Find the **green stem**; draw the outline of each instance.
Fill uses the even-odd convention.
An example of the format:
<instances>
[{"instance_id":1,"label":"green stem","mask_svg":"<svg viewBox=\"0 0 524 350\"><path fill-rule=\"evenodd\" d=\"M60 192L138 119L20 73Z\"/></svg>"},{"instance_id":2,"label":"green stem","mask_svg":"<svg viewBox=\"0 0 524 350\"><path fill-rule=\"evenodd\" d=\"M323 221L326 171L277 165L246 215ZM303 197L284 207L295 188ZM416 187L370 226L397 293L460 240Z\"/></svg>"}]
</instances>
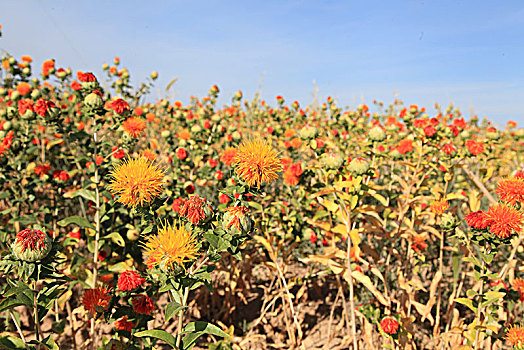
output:
<instances>
[{"instance_id":1,"label":"green stem","mask_svg":"<svg viewBox=\"0 0 524 350\"><path fill-rule=\"evenodd\" d=\"M23 342L26 349L27 350L29 350L29 348L26 342L26 340L18 323L18 322L11 311L12 310L8 310L8 312L12 319L15 325L19 335L20 335L21 339Z\"/></svg>"}]
</instances>

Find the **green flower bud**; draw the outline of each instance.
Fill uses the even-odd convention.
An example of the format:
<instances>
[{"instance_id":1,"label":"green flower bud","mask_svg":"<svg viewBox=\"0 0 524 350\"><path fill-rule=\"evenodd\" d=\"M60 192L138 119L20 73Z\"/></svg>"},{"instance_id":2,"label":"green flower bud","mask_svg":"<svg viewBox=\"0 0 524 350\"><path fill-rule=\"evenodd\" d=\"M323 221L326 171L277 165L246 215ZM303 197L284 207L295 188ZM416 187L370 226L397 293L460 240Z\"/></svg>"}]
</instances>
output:
<instances>
[{"instance_id":1,"label":"green flower bud","mask_svg":"<svg viewBox=\"0 0 524 350\"><path fill-rule=\"evenodd\" d=\"M457 222L455 216L449 213L445 213L442 215L441 222L441 228L445 230L452 230L457 226Z\"/></svg>"},{"instance_id":2,"label":"green flower bud","mask_svg":"<svg viewBox=\"0 0 524 350\"><path fill-rule=\"evenodd\" d=\"M200 125L196 124L191 127L191 132L193 133L197 133L201 131L202 129Z\"/></svg>"},{"instance_id":3,"label":"green flower bud","mask_svg":"<svg viewBox=\"0 0 524 350\"><path fill-rule=\"evenodd\" d=\"M306 125L300 130L299 135L302 139L306 140L309 139L314 139L317 134L317 130L314 126Z\"/></svg>"},{"instance_id":4,"label":"green flower bud","mask_svg":"<svg viewBox=\"0 0 524 350\"><path fill-rule=\"evenodd\" d=\"M374 126L369 132L369 136L371 140L376 141L381 141L385 139L386 135L383 129L379 126Z\"/></svg>"},{"instance_id":5,"label":"green flower bud","mask_svg":"<svg viewBox=\"0 0 524 350\"><path fill-rule=\"evenodd\" d=\"M369 169L369 165L368 161L363 158L359 157L352 160L349 165L349 170L353 173L357 175L361 175L366 173Z\"/></svg>"},{"instance_id":6,"label":"green flower bud","mask_svg":"<svg viewBox=\"0 0 524 350\"><path fill-rule=\"evenodd\" d=\"M329 152L321 155L320 160L322 166L328 169L338 169L342 165L344 161L343 157L339 154L335 152Z\"/></svg>"},{"instance_id":7,"label":"green flower bud","mask_svg":"<svg viewBox=\"0 0 524 350\"><path fill-rule=\"evenodd\" d=\"M150 74L150 76L152 80L156 80L158 77L158 72L154 71Z\"/></svg>"},{"instance_id":8,"label":"green flower bud","mask_svg":"<svg viewBox=\"0 0 524 350\"><path fill-rule=\"evenodd\" d=\"M169 137L171 133L169 130L163 130L161 133L161 137L165 139Z\"/></svg>"},{"instance_id":9,"label":"green flower bud","mask_svg":"<svg viewBox=\"0 0 524 350\"><path fill-rule=\"evenodd\" d=\"M41 94L39 90L38 89L34 89L31 93L31 97L36 100L37 99L39 98Z\"/></svg>"},{"instance_id":10,"label":"green flower bud","mask_svg":"<svg viewBox=\"0 0 524 350\"><path fill-rule=\"evenodd\" d=\"M103 106L104 102L102 97L97 93L93 92L89 94L84 98L84 104L88 107L93 109L97 109Z\"/></svg>"}]
</instances>

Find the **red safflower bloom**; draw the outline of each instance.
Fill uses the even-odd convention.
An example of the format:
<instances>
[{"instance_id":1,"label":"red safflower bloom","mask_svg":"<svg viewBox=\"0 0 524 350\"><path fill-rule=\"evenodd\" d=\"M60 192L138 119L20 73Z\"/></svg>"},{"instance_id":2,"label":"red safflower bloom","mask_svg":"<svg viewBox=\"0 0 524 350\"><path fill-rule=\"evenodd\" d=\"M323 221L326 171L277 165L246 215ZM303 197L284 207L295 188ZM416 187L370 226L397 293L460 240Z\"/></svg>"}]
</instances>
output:
<instances>
[{"instance_id":1,"label":"red safflower bloom","mask_svg":"<svg viewBox=\"0 0 524 350\"><path fill-rule=\"evenodd\" d=\"M185 148L181 147L179 147L176 152L177 157L181 160L183 160L187 158L188 154L187 150Z\"/></svg>"},{"instance_id":2,"label":"red safflower bloom","mask_svg":"<svg viewBox=\"0 0 524 350\"><path fill-rule=\"evenodd\" d=\"M173 200L172 208L175 212L180 213L180 211L182 207L185 203L185 200L181 198L177 198Z\"/></svg>"},{"instance_id":3,"label":"red safflower bloom","mask_svg":"<svg viewBox=\"0 0 524 350\"><path fill-rule=\"evenodd\" d=\"M97 288L95 289L89 289L85 290L84 294L81 301L83 305L85 310L90 313L95 317L98 313L108 309L111 298L109 294L109 290L105 288Z\"/></svg>"},{"instance_id":4,"label":"red safflower bloom","mask_svg":"<svg viewBox=\"0 0 524 350\"><path fill-rule=\"evenodd\" d=\"M448 155L452 155L456 152L456 148L454 147L452 143L446 143L442 148L443 151Z\"/></svg>"},{"instance_id":5,"label":"red safflower bloom","mask_svg":"<svg viewBox=\"0 0 524 350\"><path fill-rule=\"evenodd\" d=\"M189 184L185 187L185 191L189 194L193 194L195 191L195 186L193 184Z\"/></svg>"},{"instance_id":6,"label":"red safflower bloom","mask_svg":"<svg viewBox=\"0 0 524 350\"><path fill-rule=\"evenodd\" d=\"M217 166L218 162L214 159L210 159L209 158L208 163L211 168L215 168Z\"/></svg>"},{"instance_id":7,"label":"red safflower bloom","mask_svg":"<svg viewBox=\"0 0 524 350\"><path fill-rule=\"evenodd\" d=\"M77 71L77 77L80 82L96 82L97 80L96 78L91 72L83 73L79 71L78 73Z\"/></svg>"},{"instance_id":8,"label":"red safflower bloom","mask_svg":"<svg viewBox=\"0 0 524 350\"><path fill-rule=\"evenodd\" d=\"M113 111L118 114L122 114L126 111L129 111L130 109L129 104L125 101L122 99L118 99L114 101L112 101L110 106Z\"/></svg>"},{"instance_id":9,"label":"red safflower bloom","mask_svg":"<svg viewBox=\"0 0 524 350\"><path fill-rule=\"evenodd\" d=\"M429 125L424 128L424 133L426 137L433 137L436 133L437 131L433 125Z\"/></svg>"},{"instance_id":10,"label":"red safflower bloom","mask_svg":"<svg viewBox=\"0 0 524 350\"><path fill-rule=\"evenodd\" d=\"M117 286L120 291L128 291L133 290L139 287L144 284L145 280L145 279L141 277L139 273L135 271L128 270L123 272L119 275Z\"/></svg>"},{"instance_id":11,"label":"red safflower bloom","mask_svg":"<svg viewBox=\"0 0 524 350\"><path fill-rule=\"evenodd\" d=\"M180 215L186 217L187 220L194 224L198 224L200 221L204 221L207 218L206 211L210 214L213 212L211 206L207 203L206 199L196 195L190 197L185 202L179 211Z\"/></svg>"},{"instance_id":12,"label":"red safflower bloom","mask_svg":"<svg viewBox=\"0 0 524 350\"><path fill-rule=\"evenodd\" d=\"M145 129L146 127L146 123L144 119L133 117L131 117L124 121L122 125L125 132L127 132L130 136L134 138L138 138Z\"/></svg>"},{"instance_id":13,"label":"red safflower bloom","mask_svg":"<svg viewBox=\"0 0 524 350\"><path fill-rule=\"evenodd\" d=\"M123 149L119 149L117 152L117 147L113 147L112 149L113 153L113 157L117 159L122 159L125 155L125 150Z\"/></svg>"},{"instance_id":14,"label":"red safflower bloom","mask_svg":"<svg viewBox=\"0 0 524 350\"><path fill-rule=\"evenodd\" d=\"M223 193L222 192L219 196L219 202L222 204L226 204L230 201L230 197L227 195Z\"/></svg>"},{"instance_id":15,"label":"red safflower bloom","mask_svg":"<svg viewBox=\"0 0 524 350\"><path fill-rule=\"evenodd\" d=\"M398 321L391 317L385 317L380 323L381 329L387 334L392 335L396 334L399 328L399 324Z\"/></svg>"},{"instance_id":16,"label":"red safflower bloom","mask_svg":"<svg viewBox=\"0 0 524 350\"><path fill-rule=\"evenodd\" d=\"M465 219L469 227L480 230L485 229L489 227L489 223L487 221L486 213L483 211L477 211L469 214L465 217Z\"/></svg>"},{"instance_id":17,"label":"red safflower bloom","mask_svg":"<svg viewBox=\"0 0 524 350\"><path fill-rule=\"evenodd\" d=\"M475 140L467 140L465 143L465 145L467 149L471 154L475 156L483 152L484 151L484 147L482 143L474 141Z\"/></svg>"},{"instance_id":18,"label":"red safflower bloom","mask_svg":"<svg viewBox=\"0 0 524 350\"><path fill-rule=\"evenodd\" d=\"M58 179L62 181L66 181L70 179L70 176L67 171L65 171L55 170L53 173L53 177L54 179Z\"/></svg>"},{"instance_id":19,"label":"red safflower bloom","mask_svg":"<svg viewBox=\"0 0 524 350\"><path fill-rule=\"evenodd\" d=\"M496 193L500 196L500 200L509 205L514 205L518 202L524 204L524 178L510 177L512 178L505 179L499 182L497 186Z\"/></svg>"},{"instance_id":20,"label":"red safflower bloom","mask_svg":"<svg viewBox=\"0 0 524 350\"><path fill-rule=\"evenodd\" d=\"M237 148L229 147L225 149L221 156L220 161L224 162L226 164L225 165L229 166L233 163L234 159L238 152Z\"/></svg>"},{"instance_id":21,"label":"red safflower bloom","mask_svg":"<svg viewBox=\"0 0 524 350\"><path fill-rule=\"evenodd\" d=\"M48 112L49 112L51 108L55 108L57 106L52 102L41 98L35 103L34 107L34 111L39 115L43 117L45 117Z\"/></svg>"},{"instance_id":22,"label":"red safflower bloom","mask_svg":"<svg viewBox=\"0 0 524 350\"><path fill-rule=\"evenodd\" d=\"M40 176L38 177L42 177L46 174L48 174L51 168L49 164L42 164L44 165L40 165L36 167L35 167L34 171L36 175Z\"/></svg>"},{"instance_id":23,"label":"red safflower bloom","mask_svg":"<svg viewBox=\"0 0 524 350\"><path fill-rule=\"evenodd\" d=\"M519 293L520 301L524 301L524 280L517 278L513 280L512 284L511 284L513 289L517 291Z\"/></svg>"},{"instance_id":24,"label":"red safflower bloom","mask_svg":"<svg viewBox=\"0 0 524 350\"><path fill-rule=\"evenodd\" d=\"M82 87L80 83L75 80L75 81L72 82L71 85L70 85L73 90L77 91L81 90Z\"/></svg>"},{"instance_id":25,"label":"red safflower bloom","mask_svg":"<svg viewBox=\"0 0 524 350\"><path fill-rule=\"evenodd\" d=\"M509 207L503 204L498 204L489 208L486 214L486 222L490 225L489 231L498 237L504 239L510 237L513 231L518 234L522 229L522 222L524 219L524 214L512 207Z\"/></svg>"},{"instance_id":26,"label":"red safflower bloom","mask_svg":"<svg viewBox=\"0 0 524 350\"><path fill-rule=\"evenodd\" d=\"M34 111L33 106L33 101L30 99L22 99L18 101L18 110L20 115L24 115L25 114L27 110Z\"/></svg>"},{"instance_id":27,"label":"red safflower bloom","mask_svg":"<svg viewBox=\"0 0 524 350\"><path fill-rule=\"evenodd\" d=\"M123 330L131 332L133 327L136 325L132 322L130 321L126 321L128 320L128 316L126 315L119 319L120 320L115 321L115 328L118 330Z\"/></svg>"},{"instance_id":28,"label":"red safflower bloom","mask_svg":"<svg viewBox=\"0 0 524 350\"><path fill-rule=\"evenodd\" d=\"M140 295L132 299L133 311L139 314L141 314L150 315L155 308L152 301L151 300L148 295Z\"/></svg>"}]
</instances>

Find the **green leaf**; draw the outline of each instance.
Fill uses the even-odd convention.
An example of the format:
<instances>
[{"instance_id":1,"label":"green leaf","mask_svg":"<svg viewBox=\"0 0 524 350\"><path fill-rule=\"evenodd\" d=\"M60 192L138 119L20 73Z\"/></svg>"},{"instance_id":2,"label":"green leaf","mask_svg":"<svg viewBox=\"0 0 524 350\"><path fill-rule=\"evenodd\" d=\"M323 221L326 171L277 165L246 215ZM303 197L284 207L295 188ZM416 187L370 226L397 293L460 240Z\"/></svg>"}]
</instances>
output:
<instances>
[{"instance_id":1,"label":"green leaf","mask_svg":"<svg viewBox=\"0 0 524 350\"><path fill-rule=\"evenodd\" d=\"M163 341L169 345L174 348L176 348L176 340L174 336L167 332L163 330L159 329L150 329L152 330L147 330L135 333L134 336L139 338L144 337L150 337L158 339Z\"/></svg>"},{"instance_id":2,"label":"green leaf","mask_svg":"<svg viewBox=\"0 0 524 350\"><path fill-rule=\"evenodd\" d=\"M58 222L58 226L59 225L63 227L66 226L70 224L75 224L81 227L87 227L95 230L95 226L89 222L86 218L79 216L72 216Z\"/></svg>"},{"instance_id":3,"label":"green leaf","mask_svg":"<svg viewBox=\"0 0 524 350\"><path fill-rule=\"evenodd\" d=\"M183 333L189 333L182 340L182 349L187 350L193 348L200 337L205 334L210 334L228 339L230 336L225 332L216 326L210 323L202 321L197 321L188 323L184 328Z\"/></svg>"},{"instance_id":4,"label":"green leaf","mask_svg":"<svg viewBox=\"0 0 524 350\"><path fill-rule=\"evenodd\" d=\"M17 218L14 218L9 221L9 223L19 222L20 224L25 226L28 225L35 224L39 223L38 219L34 216L30 215L25 215Z\"/></svg>"},{"instance_id":5,"label":"green leaf","mask_svg":"<svg viewBox=\"0 0 524 350\"><path fill-rule=\"evenodd\" d=\"M456 301L454 302L462 304L466 306L472 310L472 311L476 313L477 312L477 308L473 305L473 301L471 299L465 298L458 298L454 300Z\"/></svg>"},{"instance_id":6,"label":"green leaf","mask_svg":"<svg viewBox=\"0 0 524 350\"><path fill-rule=\"evenodd\" d=\"M488 291L484 296L486 300L482 302L482 307L486 307L491 304L503 298L506 294L507 293L496 291Z\"/></svg>"},{"instance_id":7,"label":"green leaf","mask_svg":"<svg viewBox=\"0 0 524 350\"><path fill-rule=\"evenodd\" d=\"M176 314L180 311L188 307L186 307L177 302L173 301L168 304L165 310L165 322L166 322L170 319Z\"/></svg>"},{"instance_id":8,"label":"green leaf","mask_svg":"<svg viewBox=\"0 0 524 350\"><path fill-rule=\"evenodd\" d=\"M125 242L121 235L117 232L111 232L110 234L104 237L104 239L109 239L118 245L122 247L126 246L125 245Z\"/></svg>"},{"instance_id":9,"label":"green leaf","mask_svg":"<svg viewBox=\"0 0 524 350\"><path fill-rule=\"evenodd\" d=\"M94 203L96 203L96 195L93 191L85 189L81 189L77 191L70 197L74 198L79 196L93 202Z\"/></svg>"}]
</instances>

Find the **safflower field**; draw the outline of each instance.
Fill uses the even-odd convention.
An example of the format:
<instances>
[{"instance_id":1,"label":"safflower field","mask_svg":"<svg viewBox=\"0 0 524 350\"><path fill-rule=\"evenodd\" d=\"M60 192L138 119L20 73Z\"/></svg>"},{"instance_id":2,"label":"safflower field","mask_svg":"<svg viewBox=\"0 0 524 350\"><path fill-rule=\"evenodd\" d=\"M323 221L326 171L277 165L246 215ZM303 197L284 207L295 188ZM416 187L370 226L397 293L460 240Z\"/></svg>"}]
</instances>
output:
<instances>
[{"instance_id":1,"label":"safflower field","mask_svg":"<svg viewBox=\"0 0 524 350\"><path fill-rule=\"evenodd\" d=\"M277 95L274 101L246 100L239 90L228 105L218 106L219 86L213 85L206 96L193 97L188 105L165 98L154 100L150 93L158 76L155 71L145 82L131 85L130 73L117 59L103 67L104 76L62 67L52 59L36 67L30 56L14 57L6 53L0 60L0 254L0 349L424 349L524 349L523 303L524 299L523 231L524 217L524 131L515 121L496 128L489 120L463 114L454 106L404 104L399 98L389 104L373 100L373 113L367 104L343 108L333 98L307 106Z\"/></svg>"}]
</instances>

